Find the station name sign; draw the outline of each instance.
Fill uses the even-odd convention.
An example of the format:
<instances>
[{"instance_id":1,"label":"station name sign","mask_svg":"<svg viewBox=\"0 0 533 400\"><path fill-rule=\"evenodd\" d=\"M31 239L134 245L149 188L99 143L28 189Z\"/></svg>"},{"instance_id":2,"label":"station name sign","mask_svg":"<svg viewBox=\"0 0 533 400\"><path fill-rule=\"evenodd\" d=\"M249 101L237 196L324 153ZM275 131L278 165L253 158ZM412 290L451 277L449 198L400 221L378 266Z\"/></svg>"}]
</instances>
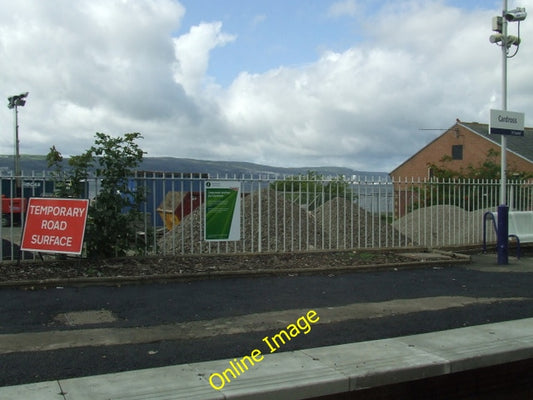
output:
<instances>
[{"instance_id":1,"label":"station name sign","mask_svg":"<svg viewBox=\"0 0 533 400\"><path fill-rule=\"evenodd\" d=\"M81 254L86 224L88 205L88 200L84 199L31 198L28 203L26 220L24 228L22 241L21 250L41 252L73 254Z\"/></svg>"},{"instance_id":2,"label":"station name sign","mask_svg":"<svg viewBox=\"0 0 533 400\"><path fill-rule=\"evenodd\" d=\"M524 136L524 113L514 112L500 110L496 110L490 109L490 120L489 133L494 134L516 136Z\"/></svg>"}]
</instances>

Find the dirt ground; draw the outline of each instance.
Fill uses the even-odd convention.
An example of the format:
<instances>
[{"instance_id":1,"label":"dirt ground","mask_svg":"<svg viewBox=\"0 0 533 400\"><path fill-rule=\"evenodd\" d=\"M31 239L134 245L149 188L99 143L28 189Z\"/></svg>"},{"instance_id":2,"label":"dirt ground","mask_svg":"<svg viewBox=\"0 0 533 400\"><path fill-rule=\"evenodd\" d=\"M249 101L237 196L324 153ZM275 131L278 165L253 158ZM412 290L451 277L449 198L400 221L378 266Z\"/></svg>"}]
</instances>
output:
<instances>
[{"instance_id":1,"label":"dirt ground","mask_svg":"<svg viewBox=\"0 0 533 400\"><path fill-rule=\"evenodd\" d=\"M267 273L297 273L316 269L327 273L329 268L333 271L346 267L403 264L414 261L411 257L404 256L401 252L390 250L360 250L356 251L329 251L298 253L281 253L205 255L150 257L135 257L101 260L75 259L60 260L47 257L49 259L15 262L0 263L0 282L31 281L108 277L144 277L159 276L164 277L212 275L227 273L244 273L253 271Z\"/></svg>"}]
</instances>

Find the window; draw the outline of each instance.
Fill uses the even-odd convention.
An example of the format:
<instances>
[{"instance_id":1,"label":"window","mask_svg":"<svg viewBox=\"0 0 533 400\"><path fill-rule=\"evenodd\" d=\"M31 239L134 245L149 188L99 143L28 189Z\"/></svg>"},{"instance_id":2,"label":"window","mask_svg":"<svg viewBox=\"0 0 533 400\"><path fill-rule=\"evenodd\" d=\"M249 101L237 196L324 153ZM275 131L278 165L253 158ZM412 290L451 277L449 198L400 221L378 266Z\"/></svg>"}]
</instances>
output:
<instances>
[{"instance_id":1,"label":"window","mask_svg":"<svg viewBox=\"0 0 533 400\"><path fill-rule=\"evenodd\" d=\"M462 160L463 158L463 145L452 145L452 159L455 160Z\"/></svg>"}]
</instances>

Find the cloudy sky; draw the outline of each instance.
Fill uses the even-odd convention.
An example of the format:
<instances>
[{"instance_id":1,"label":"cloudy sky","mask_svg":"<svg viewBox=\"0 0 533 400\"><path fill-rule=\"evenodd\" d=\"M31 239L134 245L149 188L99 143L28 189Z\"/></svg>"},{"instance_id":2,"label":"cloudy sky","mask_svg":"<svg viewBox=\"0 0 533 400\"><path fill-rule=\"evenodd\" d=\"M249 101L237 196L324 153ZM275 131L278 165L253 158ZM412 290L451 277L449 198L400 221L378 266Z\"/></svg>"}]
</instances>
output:
<instances>
[{"instance_id":1,"label":"cloudy sky","mask_svg":"<svg viewBox=\"0 0 533 400\"><path fill-rule=\"evenodd\" d=\"M501 15L502 1L480 0L79 0L0 0L0 91L6 105L0 113L0 154L13 154L13 111L7 109L7 97L29 91L26 106L19 108L20 148L24 154L46 154L53 144L65 155L80 154L92 144L95 131L117 136L127 132L141 132L145 138L139 143L149 156L169 156L214 160L246 161L279 166L344 166L366 171L390 171L439 134L454 123L456 119L488 123L490 108L501 108L501 49L489 41L492 16ZM518 54L508 61L508 110L526 112L526 126L533 126L533 21L526 19L519 28L522 41ZM509 8L523 6L533 14L533 0L509 0ZM509 34L517 34L518 23L509 24Z\"/></svg>"}]
</instances>

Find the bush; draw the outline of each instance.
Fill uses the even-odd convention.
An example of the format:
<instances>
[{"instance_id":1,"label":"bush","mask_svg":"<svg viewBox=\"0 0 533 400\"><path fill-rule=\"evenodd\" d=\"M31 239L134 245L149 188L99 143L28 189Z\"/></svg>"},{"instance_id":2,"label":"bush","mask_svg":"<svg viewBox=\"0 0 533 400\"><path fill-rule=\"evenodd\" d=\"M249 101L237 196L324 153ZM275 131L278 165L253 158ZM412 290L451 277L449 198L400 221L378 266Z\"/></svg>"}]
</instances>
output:
<instances>
[{"instance_id":1,"label":"bush","mask_svg":"<svg viewBox=\"0 0 533 400\"><path fill-rule=\"evenodd\" d=\"M102 133L96 133L95 144L82 155L71 157L68 162L70 168L66 172L62 166L63 158L54 145L47 156L48 166L54 168L53 174L56 181L56 190L55 195L59 197L83 197L86 186L86 182L90 174L95 174L99 182L99 189L95 199L91 199L85 236L87 254L88 258L105 258L125 255L135 242L135 226L140 217L139 206L143 199L142 190L137 190L130 185L130 179L134 173L134 169L140 165L144 153L135 141L143 136L139 133L128 133L121 137L112 137Z\"/></svg>"}]
</instances>

